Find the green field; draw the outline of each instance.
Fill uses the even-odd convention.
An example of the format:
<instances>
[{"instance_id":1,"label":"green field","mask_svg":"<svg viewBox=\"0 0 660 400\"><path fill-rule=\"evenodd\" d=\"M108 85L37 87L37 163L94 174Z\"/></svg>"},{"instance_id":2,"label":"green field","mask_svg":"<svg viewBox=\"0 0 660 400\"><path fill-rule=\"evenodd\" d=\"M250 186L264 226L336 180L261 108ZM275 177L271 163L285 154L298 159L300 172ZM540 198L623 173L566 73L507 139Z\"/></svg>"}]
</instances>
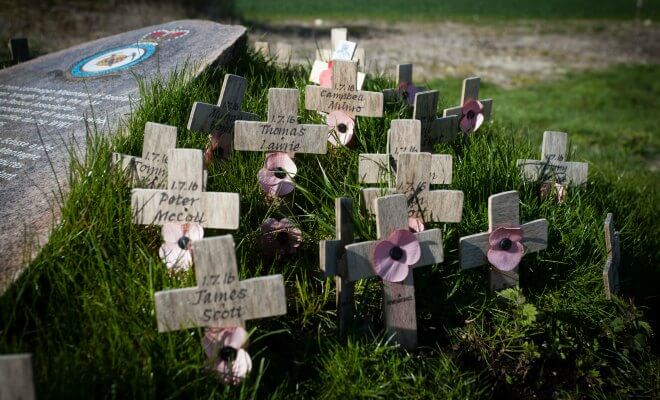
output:
<instances>
[{"instance_id":1,"label":"green field","mask_svg":"<svg viewBox=\"0 0 660 400\"><path fill-rule=\"evenodd\" d=\"M142 86L141 99L124 136L91 135L86 162L72 162L70 195L64 204L62 220L46 247L23 275L0 299L0 353L33 351L38 398L407 398L650 398L660 392L660 364L653 330L657 329L660 233L657 160L659 137L651 112L659 107L658 67L623 67L607 71L567 76L559 80L508 91L485 84L482 95L494 97L494 120L470 139L437 146L436 151L454 155L452 188L466 193L462 223L434 225L443 229L445 263L415 270L420 349L408 354L386 341L381 318L381 284L375 279L359 282L356 296L358 323L345 341L336 335L333 280L324 278L318 267L318 240L334 236L334 198L348 195L358 204L357 158L361 152L385 152L385 133L392 119L409 117L409 111L396 104L387 104L384 118L358 118L356 147L331 151L325 156L297 155L296 191L291 201L279 209L266 201L255 180L264 158L258 153L235 152L231 161L209 171L208 191L239 192L242 212L239 229L234 232L241 279L280 272L285 276L288 315L249 322L254 371L240 387L224 388L203 368L205 357L200 344L201 329L158 334L152 301L155 290L195 285L193 272L169 275L159 258L160 229L131 224L130 189L121 173L107 168L113 150L140 155L145 122L150 121L175 125L179 130L178 147L205 148L207 137L185 129L192 101L215 102L224 71L207 74L187 85L183 73ZM521 219L547 218L550 225L548 250L522 259L520 289L494 294L488 292L487 267L462 272L458 265L458 238L487 229L487 199L490 194L516 189L521 193ZM518 158L538 158L543 129L568 130L573 145L571 159L590 162L589 185L571 190L564 205L538 198L538 184L523 183L515 166ZM266 116L266 91L271 87L304 87L308 70L282 70L246 54L227 69L249 79L244 109ZM296 255L267 262L257 250L259 224L268 217L289 217L304 233L304 245ZM623 258L622 295L610 302L604 299L601 273L606 258L602 224L607 212L613 212L621 234ZM458 101L460 81L429 81L430 86L441 90L444 105ZM375 223L363 213L356 214L357 240L375 239ZM368 91L394 86L391 81L378 78L366 81ZM303 110L300 121L322 122L317 114ZM229 232L206 231L207 237Z\"/></svg>"}]
</instances>

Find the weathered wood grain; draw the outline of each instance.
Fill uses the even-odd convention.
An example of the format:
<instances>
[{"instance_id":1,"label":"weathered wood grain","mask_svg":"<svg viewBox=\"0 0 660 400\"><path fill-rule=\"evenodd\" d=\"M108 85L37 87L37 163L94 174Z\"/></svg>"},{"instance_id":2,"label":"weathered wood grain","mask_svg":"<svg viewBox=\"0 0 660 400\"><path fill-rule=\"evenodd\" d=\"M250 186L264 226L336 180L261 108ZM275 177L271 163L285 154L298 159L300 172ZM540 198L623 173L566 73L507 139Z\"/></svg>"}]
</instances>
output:
<instances>
[{"instance_id":1,"label":"weathered wood grain","mask_svg":"<svg viewBox=\"0 0 660 400\"><path fill-rule=\"evenodd\" d=\"M621 263L620 244L619 233L615 227L612 213L608 213L605 220L604 226L605 240L607 253L607 257L603 273L604 292L607 299L611 299L613 295L619 292L620 288L619 272Z\"/></svg>"},{"instance_id":2,"label":"weathered wood grain","mask_svg":"<svg viewBox=\"0 0 660 400\"><path fill-rule=\"evenodd\" d=\"M33 376L32 359L32 354L11 354L9 355L0 355L0 399L5 400L32 400L36 398Z\"/></svg>"},{"instance_id":3,"label":"weathered wood grain","mask_svg":"<svg viewBox=\"0 0 660 400\"><path fill-rule=\"evenodd\" d=\"M567 133L545 131L543 137L541 160L518 160L517 164L526 180L530 181L555 182L560 184L577 185L583 185L587 183L588 177L588 163L567 161Z\"/></svg>"}]
</instances>

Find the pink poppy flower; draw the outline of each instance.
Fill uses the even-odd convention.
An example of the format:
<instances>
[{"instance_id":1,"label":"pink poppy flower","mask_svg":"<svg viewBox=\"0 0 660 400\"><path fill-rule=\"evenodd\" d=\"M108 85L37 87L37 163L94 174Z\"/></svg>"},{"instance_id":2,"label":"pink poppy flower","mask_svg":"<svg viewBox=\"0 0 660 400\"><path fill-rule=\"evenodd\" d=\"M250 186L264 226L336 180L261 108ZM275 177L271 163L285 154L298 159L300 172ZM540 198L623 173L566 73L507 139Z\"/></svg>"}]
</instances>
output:
<instances>
[{"instance_id":1,"label":"pink poppy flower","mask_svg":"<svg viewBox=\"0 0 660 400\"><path fill-rule=\"evenodd\" d=\"M164 241L159 250L159 256L170 270L187 270L192 264L192 241L203 239L204 233L203 227L197 223L186 223L182 224L174 223L165 223L161 231Z\"/></svg>"},{"instance_id":2,"label":"pink poppy flower","mask_svg":"<svg viewBox=\"0 0 660 400\"><path fill-rule=\"evenodd\" d=\"M293 226L288 219L284 218L279 221L273 218L268 218L261 224L261 230L260 243L264 254L271 256L276 255L290 255L296 253L302 242L302 234L301 230Z\"/></svg>"},{"instance_id":3,"label":"pink poppy flower","mask_svg":"<svg viewBox=\"0 0 660 400\"><path fill-rule=\"evenodd\" d=\"M215 133L210 136L210 142L206 149L204 153L204 160L207 167L213 163L213 161L223 161L229 159L229 155L231 151L231 135L227 133Z\"/></svg>"},{"instance_id":4,"label":"pink poppy flower","mask_svg":"<svg viewBox=\"0 0 660 400\"><path fill-rule=\"evenodd\" d=\"M411 82L403 82L398 86L398 91L401 96L404 100L409 106L414 106L415 96L420 90Z\"/></svg>"},{"instance_id":5,"label":"pink poppy flower","mask_svg":"<svg viewBox=\"0 0 660 400\"><path fill-rule=\"evenodd\" d=\"M209 328L205 330L205 334L202 340L202 345L208 358L213 362L213 368L223 383L234 385L238 384L252 370L252 363L251 358L244 348L248 335L246 331L241 327L231 327L229 328Z\"/></svg>"},{"instance_id":6,"label":"pink poppy flower","mask_svg":"<svg viewBox=\"0 0 660 400\"><path fill-rule=\"evenodd\" d=\"M386 240L377 241L374 252L374 269L377 275L381 277L384 281L393 282L399 282L404 280L408 274L410 266L418 262L421 256L421 248L419 242L413 233L406 229L400 229L392 232Z\"/></svg>"},{"instance_id":7,"label":"pink poppy flower","mask_svg":"<svg viewBox=\"0 0 660 400\"><path fill-rule=\"evenodd\" d=\"M332 61L331 61L329 62L328 63L328 68L322 72L321 73L319 79L319 83L321 87L331 88L332 86Z\"/></svg>"},{"instance_id":8,"label":"pink poppy flower","mask_svg":"<svg viewBox=\"0 0 660 400\"><path fill-rule=\"evenodd\" d=\"M294 162L287 153L279 152L266 154L264 166L258 173L258 181L263 191L270 196L284 196L290 193L294 190L293 178L297 172L297 168Z\"/></svg>"},{"instance_id":9,"label":"pink poppy flower","mask_svg":"<svg viewBox=\"0 0 660 400\"><path fill-rule=\"evenodd\" d=\"M328 140L332 145L336 147L340 144L344 146L348 145L352 141L355 122L349 115L341 111L331 111L326 118L326 123L331 129L328 136Z\"/></svg>"},{"instance_id":10,"label":"pink poppy flower","mask_svg":"<svg viewBox=\"0 0 660 400\"><path fill-rule=\"evenodd\" d=\"M408 217L408 222L409 230L414 233L422 232L425 228L424 223L422 218L412 217Z\"/></svg>"},{"instance_id":11,"label":"pink poppy flower","mask_svg":"<svg viewBox=\"0 0 660 400\"><path fill-rule=\"evenodd\" d=\"M521 242L523 237L523 232L521 227L499 227L489 234L489 248L487 254L488 262L501 271L510 271L517 267L523 257L524 251L524 247Z\"/></svg>"},{"instance_id":12,"label":"pink poppy flower","mask_svg":"<svg viewBox=\"0 0 660 400\"><path fill-rule=\"evenodd\" d=\"M556 192L558 204L563 204L567 191L567 187L563 184L555 182L554 184L554 188ZM552 182L544 182L541 187L540 194L541 194L541 198L545 198L549 195L552 190L553 184Z\"/></svg>"},{"instance_id":13,"label":"pink poppy flower","mask_svg":"<svg viewBox=\"0 0 660 400\"><path fill-rule=\"evenodd\" d=\"M476 132L483 122L484 120L483 111L483 107L482 103L476 100L469 99L465 102L462 107L462 116L460 122L460 128L463 132L467 134L471 133Z\"/></svg>"}]
</instances>

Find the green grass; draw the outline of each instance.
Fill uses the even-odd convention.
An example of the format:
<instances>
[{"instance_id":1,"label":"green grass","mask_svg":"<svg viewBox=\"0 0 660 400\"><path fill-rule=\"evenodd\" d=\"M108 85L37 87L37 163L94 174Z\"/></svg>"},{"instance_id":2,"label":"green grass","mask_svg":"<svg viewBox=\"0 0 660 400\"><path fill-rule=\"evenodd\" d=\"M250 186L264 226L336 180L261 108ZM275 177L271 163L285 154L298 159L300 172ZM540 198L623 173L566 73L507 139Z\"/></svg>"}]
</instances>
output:
<instances>
[{"instance_id":1,"label":"green grass","mask_svg":"<svg viewBox=\"0 0 660 400\"><path fill-rule=\"evenodd\" d=\"M385 132L391 119L409 116L400 106L389 104L384 118L358 118L356 148L330 151L326 156L297 155L297 188L291 200L277 207L265 201L255 179L264 157L259 153L235 152L231 161L209 171L208 191L239 192L242 212L239 228L234 234L241 278L281 272L285 276L288 315L249 322L254 371L241 387L223 388L205 370L199 329L161 334L157 333L153 300L155 290L195 285L193 272L169 276L158 257L159 228L134 226L130 221L130 190L123 175L107 168L112 150L139 155L146 120L178 126L178 147L204 148L206 136L184 129L193 100L214 101L224 72L208 73L186 85L186 72L142 86L141 102L136 104L125 135L111 140L101 135L90 135L87 160L71 164L71 190L62 212L62 221L37 259L0 299L0 353L33 351L38 398L531 398L622 398L660 393L660 362L654 348L651 318L657 315L657 295L650 286L660 278L658 263L658 209L657 174L636 168L647 160L636 148L617 147L617 158L598 158L596 150L578 145L592 139L607 153L613 135L606 127L630 127L657 146L657 128L633 117L635 107L629 106L615 88L629 84L628 74L643 76L646 83L659 70L637 68L567 78L563 81L508 92L485 85L484 95L495 94L495 122L485 126L471 139L438 146L438 151L454 155L454 187L466 193L462 223L442 225L446 262L415 271L420 348L408 355L386 340L381 319L381 285L375 278L358 283L356 298L358 324L345 341L337 338L332 280L324 278L318 268L318 240L334 236L334 197L344 195L358 203L357 154L385 151ZM520 289L489 294L486 268L460 271L457 248L459 236L487 230L487 196L510 189L520 190L522 220L544 217L550 222L548 250L522 260ZM573 190L563 205L538 199L538 185L522 183L515 165L517 159L538 156L542 128L569 129L577 145L571 159L591 161L589 186ZM245 55L227 70L245 76L249 81L244 108L265 117L269 87L305 87L306 70L282 70ZM260 222L270 216L289 218L303 230L305 243L297 255L266 261L256 247ZM605 259L603 220L612 211L621 233L623 256L623 295L610 302L604 299L601 274ZM617 97L604 90L593 91L594 101L603 103L604 120L599 123L570 116L575 95L565 89L570 81L586 80L596 87L610 86ZM359 212L355 220L358 240L374 239L374 222ZM441 89L449 104L458 96L458 82L430 82ZM645 85L636 85L633 93L645 102L658 101ZM526 96L548 105L548 109L533 117L521 108L536 107ZM393 84L380 77L366 82L367 89L380 90ZM314 113L302 111L301 121L321 121ZM624 170L621 176L613 174L606 161ZM553 117L549 109L555 106L568 110ZM208 230L206 237L225 232ZM589 84L577 91L588 94ZM580 137L587 131L594 137Z\"/></svg>"}]
</instances>

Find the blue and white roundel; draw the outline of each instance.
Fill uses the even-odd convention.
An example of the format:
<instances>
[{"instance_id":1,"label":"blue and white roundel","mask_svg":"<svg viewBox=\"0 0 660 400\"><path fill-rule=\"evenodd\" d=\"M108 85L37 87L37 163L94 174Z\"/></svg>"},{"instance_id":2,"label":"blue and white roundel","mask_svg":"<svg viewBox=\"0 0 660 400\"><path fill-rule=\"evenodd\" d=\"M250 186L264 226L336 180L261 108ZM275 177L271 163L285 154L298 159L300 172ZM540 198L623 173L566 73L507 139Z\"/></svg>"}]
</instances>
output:
<instances>
[{"instance_id":1,"label":"blue and white roundel","mask_svg":"<svg viewBox=\"0 0 660 400\"><path fill-rule=\"evenodd\" d=\"M148 59L155 53L157 46L155 43L137 43L129 45L102 51L85 58L75 63L71 70L71 75L75 77L95 77L118 72L128 69Z\"/></svg>"}]
</instances>

